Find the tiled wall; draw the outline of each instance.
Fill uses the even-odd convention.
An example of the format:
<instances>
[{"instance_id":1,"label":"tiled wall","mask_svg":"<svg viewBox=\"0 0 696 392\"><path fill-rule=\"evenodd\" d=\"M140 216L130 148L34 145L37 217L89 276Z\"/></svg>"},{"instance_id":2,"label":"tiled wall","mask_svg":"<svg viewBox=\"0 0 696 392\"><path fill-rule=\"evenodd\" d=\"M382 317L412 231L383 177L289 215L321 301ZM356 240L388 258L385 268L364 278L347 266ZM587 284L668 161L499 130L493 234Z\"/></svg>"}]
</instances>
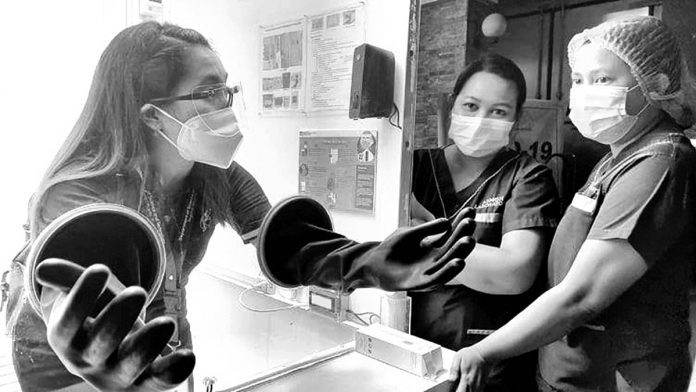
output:
<instances>
[{"instance_id":1,"label":"tiled wall","mask_svg":"<svg viewBox=\"0 0 696 392\"><path fill-rule=\"evenodd\" d=\"M416 108L415 148L437 146L437 103L441 94L449 92L453 85L459 69L463 68L466 43L466 12L468 0L442 0L435 2L422 5L419 44Z\"/></svg>"},{"instance_id":2,"label":"tiled wall","mask_svg":"<svg viewBox=\"0 0 696 392\"><path fill-rule=\"evenodd\" d=\"M451 91L457 76L464 66L467 58L475 58L486 46L485 38L481 37L480 30L481 20L491 12L493 7L487 0L441 0L424 4L421 9L421 17L419 43L415 140L415 148L432 147L437 145L437 114L438 102L441 96Z\"/></svg>"}]
</instances>

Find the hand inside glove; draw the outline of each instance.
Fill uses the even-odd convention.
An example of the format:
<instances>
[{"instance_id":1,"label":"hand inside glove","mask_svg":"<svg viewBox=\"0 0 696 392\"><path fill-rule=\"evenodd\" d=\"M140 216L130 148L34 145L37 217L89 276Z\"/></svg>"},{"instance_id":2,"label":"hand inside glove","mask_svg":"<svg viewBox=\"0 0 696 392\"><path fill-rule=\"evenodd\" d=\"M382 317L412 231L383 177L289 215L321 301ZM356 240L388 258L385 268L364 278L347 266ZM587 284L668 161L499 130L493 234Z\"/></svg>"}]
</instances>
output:
<instances>
[{"instance_id":1,"label":"hand inside glove","mask_svg":"<svg viewBox=\"0 0 696 392\"><path fill-rule=\"evenodd\" d=\"M349 272L345 276L346 287L377 287L389 291L400 291L404 290L423 291L436 288L451 280L462 271L465 265L465 259L475 247L475 241L471 236L475 228L474 210L468 208L462 210L454 218L454 223L445 218L433 220L414 227L398 229L383 241L375 245L356 260L354 264L345 269ZM353 277L357 275L363 276L363 281L357 286ZM359 244L354 251L360 252Z\"/></svg>"},{"instance_id":2,"label":"hand inside glove","mask_svg":"<svg viewBox=\"0 0 696 392\"><path fill-rule=\"evenodd\" d=\"M135 286L122 289L107 267L98 263L86 269L69 261L58 259L49 259L38 264L36 272L37 281L43 286L42 300L45 296L56 296L49 309L44 310L48 342L67 369L100 391L162 391L170 389L185 381L192 372L195 364L195 357L190 350L178 350L164 357L158 357L166 346L175 328L174 321L167 317L158 317L144 325L138 318L145 304L147 295L143 288ZM111 298L102 309L98 306L105 298Z\"/></svg>"},{"instance_id":3,"label":"hand inside glove","mask_svg":"<svg viewBox=\"0 0 696 392\"><path fill-rule=\"evenodd\" d=\"M415 227L398 229L383 241L359 243L333 231L333 226L327 210L317 201L305 196L292 196L276 204L265 217L259 232L258 257L260 268L272 282L283 287L316 286L349 292L356 288L378 288L389 291L416 290L428 290L444 285L462 271L465 264L464 260L474 248L475 242L470 236L475 228L473 209L463 209L452 219L440 218Z\"/></svg>"}]
</instances>

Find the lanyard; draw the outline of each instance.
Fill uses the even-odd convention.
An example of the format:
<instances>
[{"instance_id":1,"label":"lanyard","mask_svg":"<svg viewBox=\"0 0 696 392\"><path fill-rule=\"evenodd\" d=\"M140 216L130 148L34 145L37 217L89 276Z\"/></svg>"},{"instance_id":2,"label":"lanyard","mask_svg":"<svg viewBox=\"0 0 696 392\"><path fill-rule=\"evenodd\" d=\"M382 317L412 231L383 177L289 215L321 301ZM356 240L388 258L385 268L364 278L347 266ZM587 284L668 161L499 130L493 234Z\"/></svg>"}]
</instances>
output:
<instances>
[{"instance_id":1,"label":"lanyard","mask_svg":"<svg viewBox=\"0 0 696 392\"><path fill-rule=\"evenodd\" d=\"M470 202L474 199L489 181L499 175L506 166L518 158L519 154L515 154L510 158L502 163L494 172L481 181L474 191L456 211L451 216L447 217L447 212L444 201L438 181L434 163L430 150L428 150L428 154L430 161L434 181L435 179L436 191L443 211L443 215L449 220L452 221L462 210L468 206ZM483 174L496 163L497 158L494 158L494 161L485 169ZM472 185L476 183L475 179Z\"/></svg>"}]
</instances>

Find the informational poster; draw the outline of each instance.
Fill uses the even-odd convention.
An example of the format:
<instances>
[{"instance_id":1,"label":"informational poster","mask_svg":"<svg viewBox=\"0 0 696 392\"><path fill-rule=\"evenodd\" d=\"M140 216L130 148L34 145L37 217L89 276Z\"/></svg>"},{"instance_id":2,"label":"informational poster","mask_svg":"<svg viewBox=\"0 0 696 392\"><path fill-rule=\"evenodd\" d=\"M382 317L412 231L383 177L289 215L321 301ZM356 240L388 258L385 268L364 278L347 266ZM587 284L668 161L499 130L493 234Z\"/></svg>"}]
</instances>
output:
<instances>
[{"instance_id":1,"label":"informational poster","mask_svg":"<svg viewBox=\"0 0 696 392\"><path fill-rule=\"evenodd\" d=\"M261 44L262 48L261 69L261 107L263 113L290 111L300 111L304 109L304 78L306 68L304 63L305 45L304 35L305 25L302 19L274 27L262 28Z\"/></svg>"},{"instance_id":2,"label":"informational poster","mask_svg":"<svg viewBox=\"0 0 696 392\"><path fill-rule=\"evenodd\" d=\"M365 21L362 7L356 7L310 17L308 33L309 38L308 47L308 74L309 78L307 111L330 110L348 110L352 73L354 49L365 41Z\"/></svg>"},{"instance_id":3,"label":"informational poster","mask_svg":"<svg viewBox=\"0 0 696 392\"><path fill-rule=\"evenodd\" d=\"M348 110L351 83L354 49L365 42L365 21L363 5L356 5L316 15L307 16L302 19L268 27L261 27L260 96L261 114L277 114L297 112L313 112L329 110Z\"/></svg>"},{"instance_id":4,"label":"informational poster","mask_svg":"<svg viewBox=\"0 0 696 392\"><path fill-rule=\"evenodd\" d=\"M298 192L317 199L330 209L355 212L374 213L376 167L377 163L377 147L378 139L376 130L348 130L344 131L328 130L306 130L299 133Z\"/></svg>"}]
</instances>

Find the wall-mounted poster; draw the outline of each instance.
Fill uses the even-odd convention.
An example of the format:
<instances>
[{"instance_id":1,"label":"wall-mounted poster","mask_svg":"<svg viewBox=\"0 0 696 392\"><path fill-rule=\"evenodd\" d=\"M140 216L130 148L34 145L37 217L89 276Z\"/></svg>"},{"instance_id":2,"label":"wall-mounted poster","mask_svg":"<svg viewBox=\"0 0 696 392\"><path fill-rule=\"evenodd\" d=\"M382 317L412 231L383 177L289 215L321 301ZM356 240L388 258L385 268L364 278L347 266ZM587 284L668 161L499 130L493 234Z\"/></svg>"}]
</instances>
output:
<instances>
[{"instance_id":1,"label":"wall-mounted poster","mask_svg":"<svg viewBox=\"0 0 696 392\"><path fill-rule=\"evenodd\" d=\"M352 73L354 48L365 42L365 24L363 6L348 8L309 17L307 74L309 79L308 84L308 100L307 111L332 110L348 110Z\"/></svg>"},{"instance_id":2,"label":"wall-mounted poster","mask_svg":"<svg viewBox=\"0 0 696 392\"><path fill-rule=\"evenodd\" d=\"M304 58L305 50L304 31L305 27L304 22L300 20L276 26L262 28L261 43L261 99L262 113L268 113L288 111L302 111L304 107L304 83L305 65Z\"/></svg>"},{"instance_id":3,"label":"wall-mounted poster","mask_svg":"<svg viewBox=\"0 0 696 392\"><path fill-rule=\"evenodd\" d=\"M357 5L320 14L307 16L300 20L290 21L278 25L261 27L260 96L261 114L280 114L290 112L311 112L331 110L348 110L354 49L365 41L365 20L363 6Z\"/></svg>"},{"instance_id":4,"label":"wall-mounted poster","mask_svg":"<svg viewBox=\"0 0 696 392\"><path fill-rule=\"evenodd\" d=\"M374 213L376 167L377 163L377 147L378 139L376 130L306 130L299 133L298 190L300 194L308 195L318 200L330 209L355 212Z\"/></svg>"}]
</instances>

